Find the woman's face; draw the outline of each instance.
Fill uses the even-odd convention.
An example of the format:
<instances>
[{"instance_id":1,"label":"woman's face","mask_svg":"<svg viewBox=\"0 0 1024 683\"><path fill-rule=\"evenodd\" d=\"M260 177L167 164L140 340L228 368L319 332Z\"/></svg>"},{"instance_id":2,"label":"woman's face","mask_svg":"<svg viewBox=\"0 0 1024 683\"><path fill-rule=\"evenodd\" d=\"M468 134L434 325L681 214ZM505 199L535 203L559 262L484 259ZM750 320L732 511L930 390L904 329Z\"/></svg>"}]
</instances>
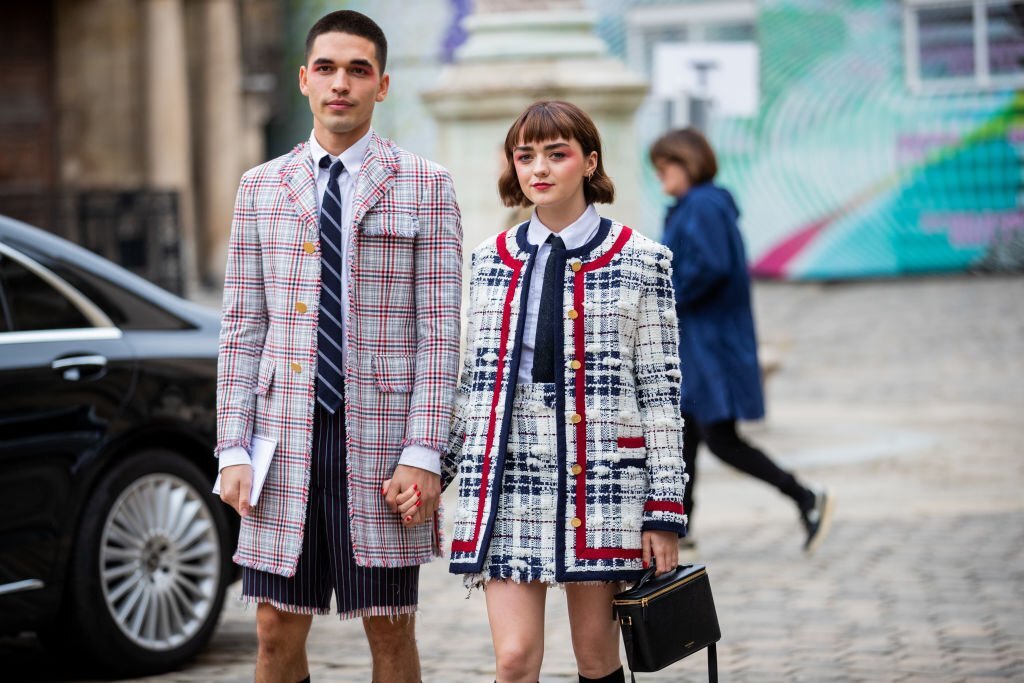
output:
<instances>
[{"instance_id":1,"label":"woman's face","mask_svg":"<svg viewBox=\"0 0 1024 683\"><path fill-rule=\"evenodd\" d=\"M654 164L657 176L665 193L674 197L680 197L686 194L691 187L690 179L684 167L680 163L663 160L656 160Z\"/></svg>"},{"instance_id":2,"label":"woman's face","mask_svg":"<svg viewBox=\"0 0 1024 683\"><path fill-rule=\"evenodd\" d=\"M585 156L579 143L574 139L559 138L535 143L521 142L513 151L513 161L521 190L528 200L538 207L553 208L575 202L583 201L583 185L585 177L593 173L597 165L597 152Z\"/></svg>"}]
</instances>

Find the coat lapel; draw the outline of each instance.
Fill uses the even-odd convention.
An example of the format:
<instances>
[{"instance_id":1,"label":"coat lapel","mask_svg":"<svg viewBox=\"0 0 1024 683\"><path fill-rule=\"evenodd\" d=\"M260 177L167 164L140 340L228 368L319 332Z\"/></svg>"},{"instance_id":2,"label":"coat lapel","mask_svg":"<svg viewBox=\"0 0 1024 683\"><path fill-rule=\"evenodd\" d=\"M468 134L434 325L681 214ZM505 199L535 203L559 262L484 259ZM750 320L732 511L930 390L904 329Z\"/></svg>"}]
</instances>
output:
<instances>
[{"instance_id":1,"label":"coat lapel","mask_svg":"<svg viewBox=\"0 0 1024 683\"><path fill-rule=\"evenodd\" d=\"M291 157L281 170L282 182L294 207L304 229L308 233L317 234L319 221L317 213L316 188L312 159L308 151L308 143L302 143L295 148Z\"/></svg>"},{"instance_id":2,"label":"coat lapel","mask_svg":"<svg viewBox=\"0 0 1024 683\"><path fill-rule=\"evenodd\" d=\"M357 180L354 210L352 224L357 225L361 222L367 211L373 207L383 197L393 184L398 168L398 161L389 142L381 138L377 134L373 133L362 165Z\"/></svg>"}]
</instances>

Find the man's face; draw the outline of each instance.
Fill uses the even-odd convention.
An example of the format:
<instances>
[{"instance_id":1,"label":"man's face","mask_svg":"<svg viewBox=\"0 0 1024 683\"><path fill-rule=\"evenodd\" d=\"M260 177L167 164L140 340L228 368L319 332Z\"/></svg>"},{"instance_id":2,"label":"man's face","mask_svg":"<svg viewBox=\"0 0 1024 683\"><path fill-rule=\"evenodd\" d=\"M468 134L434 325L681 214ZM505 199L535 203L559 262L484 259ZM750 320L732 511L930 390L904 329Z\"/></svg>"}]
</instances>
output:
<instances>
[{"instance_id":1,"label":"man's face","mask_svg":"<svg viewBox=\"0 0 1024 683\"><path fill-rule=\"evenodd\" d=\"M319 142L326 147L333 143L352 144L369 129L375 103L383 101L387 94L389 78L380 72L374 43L362 37L340 32L329 32L318 36L315 40L306 65L300 67L299 78L301 92L307 97L314 117L314 128Z\"/></svg>"}]
</instances>

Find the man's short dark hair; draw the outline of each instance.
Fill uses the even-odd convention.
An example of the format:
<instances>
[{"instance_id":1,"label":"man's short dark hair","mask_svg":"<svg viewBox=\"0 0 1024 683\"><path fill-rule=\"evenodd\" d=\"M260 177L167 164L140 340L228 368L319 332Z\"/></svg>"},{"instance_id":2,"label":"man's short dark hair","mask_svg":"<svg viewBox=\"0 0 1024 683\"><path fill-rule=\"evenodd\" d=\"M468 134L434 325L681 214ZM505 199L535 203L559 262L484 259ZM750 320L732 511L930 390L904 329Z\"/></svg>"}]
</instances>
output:
<instances>
[{"instance_id":1,"label":"man's short dark hair","mask_svg":"<svg viewBox=\"0 0 1024 683\"><path fill-rule=\"evenodd\" d=\"M339 10L326 15L317 21L308 32L305 43L305 60L308 64L313 45L317 37L323 34L333 32L346 33L364 38L374 43L376 55L381 73L385 73L387 57L387 43L385 35L380 27L371 19L365 15L351 10Z\"/></svg>"}]
</instances>

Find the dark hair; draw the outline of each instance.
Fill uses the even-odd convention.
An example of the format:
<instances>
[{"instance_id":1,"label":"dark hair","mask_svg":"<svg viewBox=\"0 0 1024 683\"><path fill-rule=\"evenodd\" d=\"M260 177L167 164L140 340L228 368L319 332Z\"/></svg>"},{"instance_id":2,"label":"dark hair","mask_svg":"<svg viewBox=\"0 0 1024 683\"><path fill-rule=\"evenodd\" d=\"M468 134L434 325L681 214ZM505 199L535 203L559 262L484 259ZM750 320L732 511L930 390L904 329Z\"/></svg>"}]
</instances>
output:
<instances>
[{"instance_id":1,"label":"dark hair","mask_svg":"<svg viewBox=\"0 0 1024 683\"><path fill-rule=\"evenodd\" d=\"M689 177L691 184L695 185L713 180L717 173L717 163L714 151L704 135L693 126L669 132L661 137L651 146L649 154L652 163L663 161L681 165Z\"/></svg>"},{"instance_id":2,"label":"dark hair","mask_svg":"<svg viewBox=\"0 0 1024 683\"><path fill-rule=\"evenodd\" d=\"M385 73L387 57L387 41L382 29L371 19L365 15L355 11L347 10L339 10L326 15L317 21L308 32L305 43L305 60L307 64L316 38L323 34L333 32L346 33L364 38L374 43L376 56L381 73Z\"/></svg>"},{"instance_id":3,"label":"dark hair","mask_svg":"<svg viewBox=\"0 0 1024 683\"><path fill-rule=\"evenodd\" d=\"M585 156L597 151L597 166L590 179L584 182L584 196L587 203L611 203L614 198L614 185L603 169L600 135L592 119L576 105L562 101L539 101L530 105L513 123L507 134L504 147L507 165L498 182L499 194L505 206L512 207L519 206L526 207L532 205L521 190L513 160L514 148L522 143L536 143L559 138L578 141Z\"/></svg>"}]
</instances>

